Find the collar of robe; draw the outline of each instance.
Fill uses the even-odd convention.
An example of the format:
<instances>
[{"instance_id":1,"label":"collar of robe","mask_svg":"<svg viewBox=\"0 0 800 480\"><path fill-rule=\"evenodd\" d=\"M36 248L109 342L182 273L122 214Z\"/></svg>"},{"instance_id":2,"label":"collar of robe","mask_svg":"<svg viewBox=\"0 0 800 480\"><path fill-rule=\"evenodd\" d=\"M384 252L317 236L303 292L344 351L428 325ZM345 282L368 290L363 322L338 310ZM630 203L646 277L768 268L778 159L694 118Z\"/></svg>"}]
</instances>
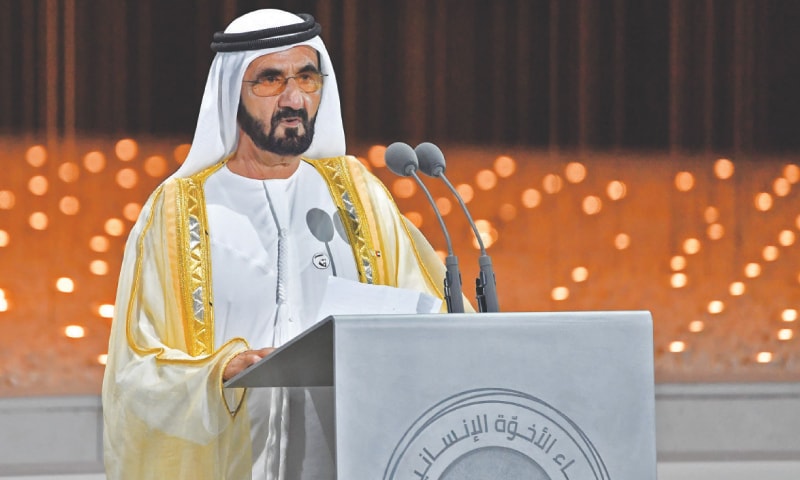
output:
<instances>
[{"instance_id":1,"label":"collar of robe","mask_svg":"<svg viewBox=\"0 0 800 480\"><path fill-rule=\"evenodd\" d=\"M234 52L255 50L285 46L311 39L321 33L321 27L311 14L296 14L305 21L303 22L248 32L232 33L218 32L214 33L211 48L214 52Z\"/></svg>"}]
</instances>

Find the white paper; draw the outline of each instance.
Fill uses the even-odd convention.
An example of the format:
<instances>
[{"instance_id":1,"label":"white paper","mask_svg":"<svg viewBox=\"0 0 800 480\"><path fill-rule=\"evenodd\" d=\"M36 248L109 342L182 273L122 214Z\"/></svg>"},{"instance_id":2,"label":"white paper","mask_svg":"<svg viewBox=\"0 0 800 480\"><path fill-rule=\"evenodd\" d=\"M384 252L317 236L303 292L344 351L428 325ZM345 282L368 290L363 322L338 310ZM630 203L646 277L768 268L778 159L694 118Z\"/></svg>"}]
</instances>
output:
<instances>
[{"instance_id":1,"label":"white paper","mask_svg":"<svg viewBox=\"0 0 800 480\"><path fill-rule=\"evenodd\" d=\"M440 311L442 300L422 292L386 286L365 284L337 277L329 277L323 299L316 319L321 320L331 315L360 314L421 314L436 313Z\"/></svg>"}]
</instances>

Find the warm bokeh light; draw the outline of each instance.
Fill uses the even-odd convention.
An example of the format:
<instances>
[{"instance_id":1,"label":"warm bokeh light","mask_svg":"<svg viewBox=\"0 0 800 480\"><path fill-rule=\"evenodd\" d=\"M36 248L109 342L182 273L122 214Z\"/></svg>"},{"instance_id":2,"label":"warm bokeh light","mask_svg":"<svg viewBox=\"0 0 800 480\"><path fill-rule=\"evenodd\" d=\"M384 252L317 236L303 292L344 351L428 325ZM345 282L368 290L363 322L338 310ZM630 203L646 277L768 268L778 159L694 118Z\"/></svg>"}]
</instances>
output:
<instances>
[{"instance_id":1,"label":"warm bokeh light","mask_svg":"<svg viewBox=\"0 0 800 480\"><path fill-rule=\"evenodd\" d=\"M775 246L765 246L762 252L762 256L764 260L769 261L774 261L778 258L779 254L779 249Z\"/></svg>"},{"instance_id":2,"label":"warm bokeh light","mask_svg":"<svg viewBox=\"0 0 800 480\"><path fill-rule=\"evenodd\" d=\"M707 307L707 311L711 314L717 314L721 313L724 309L725 306L723 302L719 300L710 301Z\"/></svg>"},{"instance_id":3,"label":"warm bokeh light","mask_svg":"<svg viewBox=\"0 0 800 480\"><path fill-rule=\"evenodd\" d=\"M705 325L703 321L699 320L695 320L691 322L690 323L688 327L689 331L693 333L698 333L703 331L705 327Z\"/></svg>"},{"instance_id":4,"label":"warm bokeh light","mask_svg":"<svg viewBox=\"0 0 800 480\"><path fill-rule=\"evenodd\" d=\"M108 354L99 354L96 359L98 364L102 365L106 365L108 360Z\"/></svg>"},{"instance_id":5,"label":"warm bokeh light","mask_svg":"<svg viewBox=\"0 0 800 480\"><path fill-rule=\"evenodd\" d=\"M485 169L481 170L476 174L475 181L477 187L482 190L490 190L494 188L497 184L497 175L491 170Z\"/></svg>"},{"instance_id":6,"label":"warm bokeh light","mask_svg":"<svg viewBox=\"0 0 800 480\"><path fill-rule=\"evenodd\" d=\"M692 255L696 254L700 251L701 247L701 243L698 239L694 238L687 238L683 243L683 251L688 255Z\"/></svg>"},{"instance_id":7,"label":"warm bokeh light","mask_svg":"<svg viewBox=\"0 0 800 480\"><path fill-rule=\"evenodd\" d=\"M779 233L778 240L780 245L785 247L793 245L796 239L795 233L790 230L784 230Z\"/></svg>"},{"instance_id":8,"label":"warm bokeh light","mask_svg":"<svg viewBox=\"0 0 800 480\"><path fill-rule=\"evenodd\" d=\"M586 267L581 266L573 269L571 275L574 282L578 283L586 281L589 273Z\"/></svg>"},{"instance_id":9,"label":"warm bokeh light","mask_svg":"<svg viewBox=\"0 0 800 480\"><path fill-rule=\"evenodd\" d=\"M524 207L529 209L537 207L541 202L542 197L541 193L537 189L529 188L523 191L521 200Z\"/></svg>"},{"instance_id":10,"label":"warm bokeh light","mask_svg":"<svg viewBox=\"0 0 800 480\"><path fill-rule=\"evenodd\" d=\"M123 161L130 161L134 159L138 153L138 144L133 139L127 138L118 141L115 146L115 153L118 158Z\"/></svg>"},{"instance_id":11,"label":"warm bokeh light","mask_svg":"<svg viewBox=\"0 0 800 480\"><path fill-rule=\"evenodd\" d=\"M437 207L439 209L441 216L445 216L452 212L453 202L448 198L444 197L440 197L435 200Z\"/></svg>"},{"instance_id":12,"label":"warm bokeh light","mask_svg":"<svg viewBox=\"0 0 800 480\"><path fill-rule=\"evenodd\" d=\"M113 318L115 311L114 304L103 304L98 307L98 315L103 318Z\"/></svg>"},{"instance_id":13,"label":"warm bokeh light","mask_svg":"<svg viewBox=\"0 0 800 480\"><path fill-rule=\"evenodd\" d=\"M402 177L394 180L391 187L393 195L399 198L409 198L413 196L417 190L417 186L413 180L406 177Z\"/></svg>"},{"instance_id":14,"label":"warm bokeh light","mask_svg":"<svg viewBox=\"0 0 800 480\"><path fill-rule=\"evenodd\" d=\"M748 263L744 269L745 276L749 278L755 278L759 276L761 272L761 266L757 263Z\"/></svg>"},{"instance_id":15,"label":"warm bokeh light","mask_svg":"<svg viewBox=\"0 0 800 480\"><path fill-rule=\"evenodd\" d=\"M6 312L9 310L10 306L8 300L4 297L0 297L0 312Z\"/></svg>"},{"instance_id":16,"label":"warm bokeh light","mask_svg":"<svg viewBox=\"0 0 800 480\"><path fill-rule=\"evenodd\" d=\"M502 155L496 158L493 166L496 173L499 177L503 178L507 178L514 174L516 170L516 163L511 157Z\"/></svg>"},{"instance_id":17,"label":"warm bokeh light","mask_svg":"<svg viewBox=\"0 0 800 480\"><path fill-rule=\"evenodd\" d=\"M73 338L76 339L85 337L85 331L84 327L77 325L70 325L64 328L64 335L69 338Z\"/></svg>"},{"instance_id":18,"label":"warm bokeh light","mask_svg":"<svg viewBox=\"0 0 800 480\"><path fill-rule=\"evenodd\" d=\"M29 217L29 224L33 229L38 230L43 230L47 229L49 219L45 213L41 212L33 212Z\"/></svg>"},{"instance_id":19,"label":"warm bokeh light","mask_svg":"<svg viewBox=\"0 0 800 480\"><path fill-rule=\"evenodd\" d=\"M25 154L25 159L28 164L34 167L39 167L43 166L46 162L47 158L47 152L44 146L40 145L35 145L29 148L28 148Z\"/></svg>"},{"instance_id":20,"label":"warm bokeh light","mask_svg":"<svg viewBox=\"0 0 800 480\"><path fill-rule=\"evenodd\" d=\"M704 218L707 224L711 224L717 222L719 218L719 210L713 206L708 206L704 211Z\"/></svg>"},{"instance_id":21,"label":"warm bokeh light","mask_svg":"<svg viewBox=\"0 0 800 480\"><path fill-rule=\"evenodd\" d=\"M67 277L62 277L57 279L56 284L56 288L59 292L66 293L70 293L74 292L75 287L74 282L71 278Z\"/></svg>"},{"instance_id":22,"label":"warm bokeh light","mask_svg":"<svg viewBox=\"0 0 800 480\"><path fill-rule=\"evenodd\" d=\"M145 173L151 177L162 177L167 173L167 169L168 165L166 159L162 156L158 155L154 155L147 158L144 163L144 169Z\"/></svg>"},{"instance_id":23,"label":"warm bokeh light","mask_svg":"<svg viewBox=\"0 0 800 480\"><path fill-rule=\"evenodd\" d=\"M800 167L795 164L787 164L783 169L783 175L792 185L800 181Z\"/></svg>"},{"instance_id":24,"label":"warm bokeh light","mask_svg":"<svg viewBox=\"0 0 800 480\"><path fill-rule=\"evenodd\" d=\"M687 262L685 257L680 255L675 255L670 260L670 266L672 270L677 271L684 270L682 269L686 268Z\"/></svg>"},{"instance_id":25,"label":"warm bokeh light","mask_svg":"<svg viewBox=\"0 0 800 480\"><path fill-rule=\"evenodd\" d=\"M35 176L29 179L28 186L29 191L33 194L39 196L45 195L48 191L49 183L46 177L38 175L40 176Z\"/></svg>"},{"instance_id":26,"label":"warm bokeh light","mask_svg":"<svg viewBox=\"0 0 800 480\"><path fill-rule=\"evenodd\" d=\"M90 262L89 269L92 274L100 276L108 274L109 268L107 262L102 260L94 260Z\"/></svg>"},{"instance_id":27,"label":"warm bokeh light","mask_svg":"<svg viewBox=\"0 0 800 480\"><path fill-rule=\"evenodd\" d=\"M729 293L733 296L740 296L744 294L746 290L746 287L744 283L740 281L730 283L729 289Z\"/></svg>"},{"instance_id":28,"label":"warm bokeh light","mask_svg":"<svg viewBox=\"0 0 800 480\"><path fill-rule=\"evenodd\" d=\"M669 351L673 353L680 353L685 351L686 347L686 346L685 342L681 341L672 341L669 345Z\"/></svg>"},{"instance_id":29,"label":"warm bokeh light","mask_svg":"<svg viewBox=\"0 0 800 480\"><path fill-rule=\"evenodd\" d=\"M614 243L615 248L619 250L625 250L630 246L631 240L629 235L624 233L620 233L615 236Z\"/></svg>"},{"instance_id":30,"label":"warm bokeh light","mask_svg":"<svg viewBox=\"0 0 800 480\"><path fill-rule=\"evenodd\" d=\"M785 178L777 178L773 183L773 190L776 196L781 197L785 197L790 193L791 189L791 183Z\"/></svg>"},{"instance_id":31,"label":"warm bokeh light","mask_svg":"<svg viewBox=\"0 0 800 480\"><path fill-rule=\"evenodd\" d=\"M542 183L543 189L546 193L551 194L557 193L562 189L563 185L563 181L560 176L553 174L547 174L543 179Z\"/></svg>"},{"instance_id":32,"label":"warm bokeh light","mask_svg":"<svg viewBox=\"0 0 800 480\"><path fill-rule=\"evenodd\" d=\"M584 198L582 202L582 209L585 214L590 215L594 215L600 212L602 208L602 202L600 197L595 196L591 195Z\"/></svg>"},{"instance_id":33,"label":"warm bokeh light","mask_svg":"<svg viewBox=\"0 0 800 480\"><path fill-rule=\"evenodd\" d=\"M560 301L566 300L569 296L569 289L563 286L559 286L554 288L551 292L551 297L553 300Z\"/></svg>"},{"instance_id":34,"label":"warm bokeh light","mask_svg":"<svg viewBox=\"0 0 800 480\"><path fill-rule=\"evenodd\" d=\"M728 179L733 175L734 171L734 166L732 162L728 159L724 158L720 158L715 162L714 167L714 172L716 177L720 179Z\"/></svg>"},{"instance_id":35,"label":"warm bokeh light","mask_svg":"<svg viewBox=\"0 0 800 480\"><path fill-rule=\"evenodd\" d=\"M7 247L10 242L10 236L8 232L4 230L0 229L0 247Z\"/></svg>"},{"instance_id":36,"label":"warm bokeh light","mask_svg":"<svg viewBox=\"0 0 800 480\"><path fill-rule=\"evenodd\" d=\"M585 166L578 162L571 162L566 165L565 170L565 176L570 183L576 184L581 182L585 179L587 174L587 170Z\"/></svg>"},{"instance_id":37,"label":"warm bokeh light","mask_svg":"<svg viewBox=\"0 0 800 480\"><path fill-rule=\"evenodd\" d=\"M501 219L505 222L510 222L516 218L517 214L517 208L512 204L508 203L504 203L499 207L498 214Z\"/></svg>"},{"instance_id":38,"label":"warm bokeh light","mask_svg":"<svg viewBox=\"0 0 800 480\"><path fill-rule=\"evenodd\" d=\"M607 195L610 199L615 201L621 199L625 197L627 193L627 187L623 182L615 180L608 183L606 190Z\"/></svg>"},{"instance_id":39,"label":"warm bokeh light","mask_svg":"<svg viewBox=\"0 0 800 480\"><path fill-rule=\"evenodd\" d=\"M717 240L721 239L724 235L724 228L720 223L715 223L708 226L707 231L707 236L712 240Z\"/></svg>"},{"instance_id":40,"label":"warm bokeh light","mask_svg":"<svg viewBox=\"0 0 800 480\"><path fill-rule=\"evenodd\" d=\"M141 205L134 202L132 202L125 205L122 212L124 218L132 222L136 221L141 211Z\"/></svg>"},{"instance_id":41,"label":"warm bokeh light","mask_svg":"<svg viewBox=\"0 0 800 480\"><path fill-rule=\"evenodd\" d=\"M106 159L103 153L96 151L91 151L85 155L83 160L84 168L88 171L92 173L98 173L105 169L106 163Z\"/></svg>"},{"instance_id":42,"label":"warm bokeh light","mask_svg":"<svg viewBox=\"0 0 800 480\"><path fill-rule=\"evenodd\" d=\"M676 174L675 181L675 185L678 190L684 192L688 192L693 188L694 184L694 176L689 172L682 171Z\"/></svg>"},{"instance_id":43,"label":"warm bokeh light","mask_svg":"<svg viewBox=\"0 0 800 480\"><path fill-rule=\"evenodd\" d=\"M8 190L0 190L0 210L9 210L13 208L15 203L15 196L13 192Z\"/></svg>"},{"instance_id":44,"label":"warm bokeh light","mask_svg":"<svg viewBox=\"0 0 800 480\"><path fill-rule=\"evenodd\" d=\"M498 238L498 233L492 224L492 223L484 219L475 219L475 224L485 248L488 248L496 242ZM472 243L474 248L479 249L480 245L474 237Z\"/></svg>"},{"instance_id":45,"label":"warm bokeh light","mask_svg":"<svg viewBox=\"0 0 800 480\"><path fill-rule=\"evenodd\" d=\"M126 168L117 172L115 179L117 184L121 187L126 189L130 189L135 187L138 181L138 174L135 169L130 168Z\"/></svg>"},{"instance_id":46,"label":"warm bokeh light","mask_svg":"<svg viewBox=\"0 0 800 480\"><path fill-rule=\"evenodd\" d=\"M110 243L107 237L96 235L91 238L89 244L91 250L97 252L104 252L108 251Z\"/></svg>"},{"instance_id":47,"label":"warm bokeh light","mask_svg":"<svg viewBox=\"0 0 800 480\"><path fill-rule=\"evenodd\" d=\"M771 194L761 192L755 195L754 199L754 203L757 210L762 211L768 211L772 206L773 202Z\"/></svg>"},{"instance_id":48,"label":"warm bokeh light","mask_svg":"<svg viewBox=\"0 0 800 480\"><path fill-rule=\"evenodd\" d=\"M409 211L404 214L412 224L418 228L422 227L423 223L423 216L419 212L413 211Z\"/></svg>"},{"instance_id":49,"label":"warm bokeh light","mask_svg":"<svg viewBox=\"0 0 800 480\"><path fill-rule=\"evenodd\" d=\"M75 163L71 162L65 162L59 166L58 171L58 176L63 182L68 183L72 183L78 180L80 175L80 170L79 166Z\"/></svg>"},{"instance_id":50,"label":"warm bokeh light","mask_svg":"<svg viewBox=\"0 0 800 480\"><path fill-rule=\"evenodd\" d=\"M367 154L367 157L372 166L378 168L382 168L386 166L385 159L386 146L380 145L375 145L370 147Z\"/></svg>"},{"instance_id":51,"label":"warm bokeh light","mask_svg":"<svg viewBox=\"0 0 800 480\"><path fill-rule=\"evenodd\" d=\"M773 358L773 353L771 352L765 351L763 352L759 352L756 356L756 361L763 364L772 362Z\"/></svg>"},{"instance_id":52,"label":"warm bokeh light","mask_svg":"<svg viewBox=\"0 0 800 480\"><path fill-rule=\"evenodd\" d=\"M795 309L786 309L781 312L781 317L782 321L787 322L793 322L797 320L798 316L798 311Z\"/></svg>"},{"instance_id":53,"label":"warm bokeh light","mask_svg":"<svg viewBox=\"0 0 800 480\"><path fill-rule=\"evenodd\" d=\"M778 340L785 341L791 340L794 336L794 333L792 329L789 329L786 328L778 330L777 335Z\"/></svg>"},{"instance_id":54,"label":"warm bokeh light","mask_svg":"<svg viewBox=\"0 0 800 480\"><path fill-rule=\"evenodd\" d=\"M63 214L68 215L75 215L79 212L80 208L80 202L76 197L72 196L65 196L60 199L59 204L59 209Z\"/></svg>"},{"instance_id":55,"label":"warm bokeh light","mask_svg":"<svg viewBox=\"0 0 800 480\"><path fill-rule=\"evenodd\" d=\"M191 148L191 144L178 144L173 151L173 157L176 162L180 165L184 163L189 153Z\"/></svg>"},{"instance_id":56,"label":"warm bokeh light","mask_svg":"<svg viewBox=\"0 0 800 480\"><path fill-rule=\"evenodd\" d=\"M124 231L124 223L119 219L115 218L111 218L106 221L104 227L105 232L109 235L114 236L119 236L123 235Z\"/></svg>"},{"instance_id":57,"label":"warm bokeh light","mask_svg":"<svg viewBox=\"0 0 800 480\"><path fill-rule=\"evenodd\" d=\"M670 278L670 285L674 288L682 288L687 285L688 281L687 275L683 273L673 273Z\"/></svg>"},{"instance_id":58,"label":"warm bokeh light","mask_svg":"<svg viewBox=\"0 0 800 480\"><path fill-rule=\"evenodd\" d=\"M474 197L474 191L472 187L468 184L460 184L455 187L460 196L461 196L464 203L470 203Z\"/></svg>"}]
</instances>

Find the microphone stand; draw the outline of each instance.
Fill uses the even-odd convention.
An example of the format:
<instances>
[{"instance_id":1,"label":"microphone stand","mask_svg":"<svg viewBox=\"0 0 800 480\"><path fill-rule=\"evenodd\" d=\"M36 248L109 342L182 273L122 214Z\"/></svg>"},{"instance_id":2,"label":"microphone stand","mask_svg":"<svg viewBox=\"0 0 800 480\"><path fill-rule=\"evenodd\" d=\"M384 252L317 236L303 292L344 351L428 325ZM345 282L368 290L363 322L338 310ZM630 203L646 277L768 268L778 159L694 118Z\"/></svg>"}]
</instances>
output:
<instances>
[{"instance_id":1,"label":"microphone stand","mask_svg":"<svg viewBox=\"0 0 800 480\"><path fill-rule=\"evenodd\" d=\"M496 280L490 256L486 252L481 236L463 200L460 195L443 172L439 172L437 176L441 178L458 201L468 220L472 228L479 245L481 253L479 257L479 275L476 279L476 298L480 312L499 312L499 304L496 287Z\"/></svg>"},{"instance_id":2,"label":"microphone stand","mask_svg":"<svg viewBox=\"0 0 800 480\"><path fill-rule=\"evenodd\" d=\"M461 277L458 266L458 260L453 251L449 234L446 228L442 217L435 202L430 193L413 168L407 168L407 173L413 177L424 193L432 207L443 232L448 248L448 255L445 260L446 272L444 283L444 295L449 313L464 313L463 299Z\"/></svg>"}]
</instances>

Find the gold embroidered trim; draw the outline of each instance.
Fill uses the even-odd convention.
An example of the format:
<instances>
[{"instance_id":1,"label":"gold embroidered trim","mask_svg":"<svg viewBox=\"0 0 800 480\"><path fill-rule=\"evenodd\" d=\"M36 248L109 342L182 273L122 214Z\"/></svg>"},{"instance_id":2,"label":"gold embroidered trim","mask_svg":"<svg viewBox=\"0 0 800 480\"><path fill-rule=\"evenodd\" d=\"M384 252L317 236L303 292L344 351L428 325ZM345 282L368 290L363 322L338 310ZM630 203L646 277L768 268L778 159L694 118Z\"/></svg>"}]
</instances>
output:
<instances>
[{"instance_id":1,"label":"gold embroidered trim","mask_svg":"<svg viewBox=\"0 0 800 480\"><path fill-rule=\"evenodd\" d=\"M154 355L157 361L170 364L195 365L203 363L214 357L214 355L195 358L172 359L162 357L165 351L164 347L144 348L137 344L132 331L133 327L134 309L137 304L137 299L140 294L140 289L145 238L152 225L155 216L154 211L164 190L162 184L154 193L150 211L147 220L137 241L137 249L134 270L134 276L126 312L125 323L126 339L130 348L140 356ZM248 343L240 338L234 338L221 347L217 352L223 352L235 343L243 344L244 349L249 349Z\"/></svg>"},{"instance_id":2,"label":"gold embroidered trim","mask_svg":"<svg viewBox=\"0 0 800 480\"><path fill-rule=\"evenodd\" d=\"M178 245L178 264L181 288L181 299L183 306L186 342L188 353L193 356L208 355L214 351L214 327L211 265L209 237L203 184L208 177L224 165L224 161L190 177L176 179L177 189L176 229Z\"/></svg>"},{"instance_id":3,"label":"gold embroidered trim","mask_svg":"<svg viewBox=\"0 0 800 480\"><path fill-rule=\"evenodd\" d=\"M363 166L360 162L351 161L346 163L353 182L354 189L358 185L363 185L365 190L363 195L358 195L364 209L368 230L371 235L372 243L376 248L375 253L376 257L375 266L377 270L376 283L386 285L388 277L387 272L389 271L387 263L388 256L386 252L380 252L387 245L383 240L382 233L375 215L375 210L372 205L364 175L365 170Z\"/></svg>"},{"instance_id":4,"label":"gold embroidered trim","mask_svg":"<svg viewBox=\"0 0 800 480\"><path fill-rule=\"evenodd\" d=\"M343 156L309 161L304 159L318 171L325 178L330 190L333 200L341 214L342 221L347 223L347 233L354 255L359 276L359 280L363 283L383 283L379 273L376 269L377 257L369 227L365 210L360 198L355 189L347 164L347 157Z\"/></svg>"},{"instance_id":5,"label":"gold embroidered trim","mask_svg":"<svg viewBox=\"0 0 800 480\"><path fill-rule=\"evenodd\" d=\"M441 299L445 298L443 286L434 282L417 248L416 243L406 223L405 218L401 213L386 186L382 183L380 184L394 208L396 215L398 215L403 229L407 237L409 238L412 250L422 273L426 281L433 290L439 295Z\"/></svg>"}]
</instances>

